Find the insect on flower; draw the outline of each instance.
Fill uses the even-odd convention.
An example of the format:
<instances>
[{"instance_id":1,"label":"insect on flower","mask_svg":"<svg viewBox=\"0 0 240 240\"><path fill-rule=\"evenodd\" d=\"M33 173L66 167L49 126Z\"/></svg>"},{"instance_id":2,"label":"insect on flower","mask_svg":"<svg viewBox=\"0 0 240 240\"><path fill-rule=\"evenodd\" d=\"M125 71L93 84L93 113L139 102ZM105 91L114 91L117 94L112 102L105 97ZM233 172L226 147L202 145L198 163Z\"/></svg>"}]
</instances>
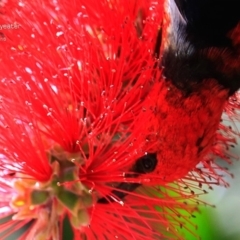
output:
<instances>
[{"instance_id":1,"label":"insect on flower","mask_svg":"<svg viewBox=\"0 0 240 240\"><path fill-rule=\"evenodd\" d=\"M18 29L2 29L6 41L0 44L0 134L0 239L7 239L16 231L24 229L18 239L37 240L66 239L65 225L70 225L71 234L67 239L85 240L104 239L136 239L141 240L164 239L184 239L179 228L185 228L197 238L190 218L201 202L197 197L207 191L203 188L213 185L227 185L221 175L224 170L214 160L218 156L231 163L228 147L236 143L234 129L230 129L220 122L223 111L232 118L237 114L233 111L240 109L237 91L240 86L239 57L239 18L236 6L220 3L216 6L213 1L133 0L124 1L114 0L100 0L42 1L11 0L1 5L0 23L16 24ZM222 10L230 21L217 17Z\"/></svg>"}]
</instances>

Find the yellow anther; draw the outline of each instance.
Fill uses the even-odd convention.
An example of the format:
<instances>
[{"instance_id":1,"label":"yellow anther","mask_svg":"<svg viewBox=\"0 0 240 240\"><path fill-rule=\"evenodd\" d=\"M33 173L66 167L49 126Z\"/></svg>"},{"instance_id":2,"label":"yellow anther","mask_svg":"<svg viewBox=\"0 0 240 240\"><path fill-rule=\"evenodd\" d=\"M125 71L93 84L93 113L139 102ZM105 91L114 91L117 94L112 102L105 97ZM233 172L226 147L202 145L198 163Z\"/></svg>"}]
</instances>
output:
<instances>
[{"instance_id":1,"label":"yellow anther","mask_svg":"<svg viewBox=\"0 0 240 240\"><path fill-rule=\"evenodd\" d=\"M17 207L21 207L25 205L25 201L21 200L19 200L15 202L15 206Z\"/></svg>"}]
</instances>

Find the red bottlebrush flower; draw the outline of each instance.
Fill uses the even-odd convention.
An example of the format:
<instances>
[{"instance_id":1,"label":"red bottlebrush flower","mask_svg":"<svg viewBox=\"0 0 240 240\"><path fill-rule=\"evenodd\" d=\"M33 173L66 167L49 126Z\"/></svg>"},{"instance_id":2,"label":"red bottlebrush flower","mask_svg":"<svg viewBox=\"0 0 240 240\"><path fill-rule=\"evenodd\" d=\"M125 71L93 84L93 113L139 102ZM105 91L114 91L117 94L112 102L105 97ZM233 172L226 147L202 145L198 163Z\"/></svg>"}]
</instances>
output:
<instances>
[{"instance_id":1,"label":"red bottlebrush flower","mask_svg":"<svg viewBox=\"0 0 240 240\"><path fill-rule=\"evenodd\" d=\"M187 7L173 1L122 1L112 0L94 1L90 0L70 1L13 1L4 4L0 18L2 31L6 40L0 47L1 70L0 75L0 154L0 216L5 219L1 226L0 238L6 238L14 232L26 225L27 229L18 239L62 239L64 220L69 220L75 239L166 239L183 238L177 229L185 227L200 201L196 198L205 192L201 185L225 184L219 173L222 169L213 161L217 155L230 162L227 152L228 146L235 144L234 131L219 123L223 111L232 116L232 109L238 108L238 97L235 93L239 87L237 73L230 76L233 84L229 84L224 74L238 67L235 58L230 51L231 67L222 62L214 65L218 56L227 57L224 52L220 51L214 41L208 50L203 37L195 47L195 37L205 35L196 32L188 25L189 11ZM236 36L237 28L228 32L231 36ZM175 28L179 29L179 35L175 35ZM183 22L182 15L188 19ZM234 46L238 46L234 37ZM220 72L224 77L218 77Z\"/></svg>"}]
</instances>

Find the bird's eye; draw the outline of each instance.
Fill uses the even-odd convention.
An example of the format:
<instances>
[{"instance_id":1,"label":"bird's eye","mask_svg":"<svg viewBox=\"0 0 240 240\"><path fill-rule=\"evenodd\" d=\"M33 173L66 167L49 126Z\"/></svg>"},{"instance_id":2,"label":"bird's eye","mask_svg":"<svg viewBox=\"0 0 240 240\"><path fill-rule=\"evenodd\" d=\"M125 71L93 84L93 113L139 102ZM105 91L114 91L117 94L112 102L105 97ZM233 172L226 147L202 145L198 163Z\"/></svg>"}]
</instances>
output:
<instances>
[{"instance_id":1,"label":"bird's eye","mask_svg":"<svg viewBox=\"0 0 240 240\"><path fill-rule=\"evenodd\" d=\"M157 163L157 158L156 154L148 153L148 154L138 159L135 165L135 169L134 170L138 173L143 173L141 174L148 173L149 173L155 170Z\"/></svg>"},{"instance_id":2,"label":"bird's eye","mask_svg":"<svg viewBox=\"0 0 240 240\"><path fill-rule=\"evenodd\" d=\"M132 170L136 173L134 174L130 174L129 177L133 177L133 176L137 177L140 174L145 174L154 171L157 165L157 155L154 153L147 153L149 154L143 156L138 159L137 160ZM142 184L136 183L131 183L123 182L125 183L120 183L116 190L114 190L112 191L112 195L116 196L120 199L122 199L128 194L126 191L131 192L141 185ZM99 198L98 203L104 204L116 201L111 196L107 196L103 198ZM125 191L121 191L122 190L123 190Z\"/></svg>"}]
</instances>

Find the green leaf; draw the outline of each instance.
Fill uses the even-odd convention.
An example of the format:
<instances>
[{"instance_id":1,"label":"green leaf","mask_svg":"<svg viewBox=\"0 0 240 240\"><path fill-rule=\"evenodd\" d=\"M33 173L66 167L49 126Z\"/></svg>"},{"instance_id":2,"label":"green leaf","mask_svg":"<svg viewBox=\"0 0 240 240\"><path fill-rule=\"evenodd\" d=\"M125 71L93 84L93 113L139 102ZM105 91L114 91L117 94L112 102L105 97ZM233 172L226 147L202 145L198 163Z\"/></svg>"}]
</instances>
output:
<instances>
[{"instance_id":1,"label":"green leaf","mask_svg":"<svg viewBox=\"0 0 240 240\"><path fill-rule=\"evenodd\" d=\"M63 234L62 239L65 240L73 240L74 238L73 230L70 222L68 216L66 216L63 221Z\"/></svg>"}]
</instances>

